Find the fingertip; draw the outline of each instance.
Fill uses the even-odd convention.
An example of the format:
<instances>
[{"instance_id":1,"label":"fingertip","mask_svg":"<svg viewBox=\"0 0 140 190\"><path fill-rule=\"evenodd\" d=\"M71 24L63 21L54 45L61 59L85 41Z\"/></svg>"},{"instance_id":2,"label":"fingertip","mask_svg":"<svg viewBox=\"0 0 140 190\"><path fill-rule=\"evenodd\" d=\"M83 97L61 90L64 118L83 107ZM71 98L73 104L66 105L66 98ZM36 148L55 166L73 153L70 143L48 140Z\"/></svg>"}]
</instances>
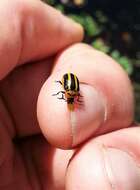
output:
<instances>
[{"instance_id":1,"label":"fingertip","mask_svg":"<svg viewBox=\"0 0 140 190\"><path fill-rule=\"evenodd\" d=\"M111 189L111 185L109 183L108 179L106 175L106 171L105 170L103 157L101 148L100 146L96 146L92 141L89 141L82 147L77 151L73 157L70 162L67 170L66 181L66 189L69 190L74 190L76 186L78 188L76 189L85 190L85 189L92 190L94 189L99 190L103 189L105 190L109 190Z\"/></svg>"},{"instance_id":2,"label":"fingertip","mask_svg":"<svg viewBox=\"0 0 140 190\"><path fill-rule=\"evenodd\" d=\"M39 106L38 115L39 122L43 132L51 144L55 145L56 147L63 148L71 148L76 146L91 137L97 135L112 131L118 129L126 127L131 124L133 117L133 95L130 81L128 77L120 66L113 60L108 56L94 49L87 45L83 44L77 44L68 48L60 54L53 69L52 73L49 79L44 86L40 94L38 104ZM63 75L69 72L74 73L78 78L80 82L80 93L82 94L83 98L84 105L82 107L78 106L72 111L68 108L67 103L63 100L58 100L59 96L53 96L51 95L60 91L64 90L62 86L55 83L54 80L61 80ZM40 111L44 105L43 111ZM44 94L43 99L41 94ZM55 135L53 133L55 128ZM43 102L40 104L41 100Z\"/></svg>"},{"instance_id":3,"label":"fingertip","mask_svg":"<svg viewBox=\"0 0 140 190\"><path fill-rule=\"evenodd\" d=\"M78 189L83 190L87 189L90 190L94 189L98 190L105 189L103 190L119 189L132 190L140 188L140 184L139 180L140 178L139 159L136 159L136 151L135 154L133 148L129 151L125 149L122 145L120 147L116 147L113 144L114 140L113 140L112 136L107 134L105 137L112 140L112 143L107 146L105 145L104 136L99 137L97 141L95 139L91 140L78 150L73 157L70 162L67 170L66 181L66 190L74 190L76 186ZM124 142L122 140L120 144Z\"/></svg>"},{"instance_id":4,"label":"fingertip","mask_svg":"<svg viewBox=\"0 0 140 190\"><path fill-rule=\"evenodd\" d=\"M87 84L80 84L80 94L82 95L81 102L75 102L73 106L73 110L70 109L67 103L64 99L57 99L62 97L61 91L63 91L63 87L59 84L54 82L57 80L60 80L64 73L54 73L44 85L40 93L38 100L38 113L37 113L40 126L45 136L50 143L55 146L61 148L66 149L74 147L84 141L91 136L104 121L105 117L105 102L102 97L100 93L97 92L94 88ZM54 93L57 96L53 96ZM58 94L56 93L61 92Z\"/></svg>"},{"instance_id":5,"label":"fingertip","mask_svg":"<svg viewBox=\"0 0 140 190\"><path fill-rule=\"evenodd\" d=\"M85 83L89 84L95 88L102 94L106 102L106 112L107 117L105 125L101 129L100 134L127 126L131 124L133 120L134 116L134 99L132 87L130 80L127 74L121 66L114 60L110 57L104 53L97 50L86 44L80 43L71 46L64 51L58 58L57 63L53 71L58 72L62 70L71 70L78 74L79 78Z\"/></svg>"}]
</instances>

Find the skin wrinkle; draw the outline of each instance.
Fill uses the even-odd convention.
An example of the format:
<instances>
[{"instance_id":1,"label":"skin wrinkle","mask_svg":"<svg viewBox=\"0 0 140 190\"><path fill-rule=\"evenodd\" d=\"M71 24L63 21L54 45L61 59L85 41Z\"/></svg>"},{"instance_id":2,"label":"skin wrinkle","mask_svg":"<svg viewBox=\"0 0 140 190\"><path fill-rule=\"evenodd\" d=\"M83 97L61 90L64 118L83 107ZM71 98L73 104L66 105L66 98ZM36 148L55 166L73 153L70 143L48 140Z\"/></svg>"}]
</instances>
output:
<instances>
[{"instance_id":1,"label":"skin wrinkle","mask_svg":"<svg viewBox=\"0 0 140 190\"><path fill-rule=\"evenodd\" d=\"M31 36L32 38L32 32L36 31L34 29L34 27L33 18L28 16L25 14L26 15L22 17L26 17L26 19L24 18L22 19L21 26L21 43L22 41L21 47L21 51L19 52L21 52L19 56L18 62L19 64L23 64L27 61L24 60L24 48L26 51L26 46L25 44L27 43L25 43L28 38L29 40Z\"/></svg>"},{"instance_id":2,"label":"skin wrinkle","mask_svg":"<svg viewBox=\"0 0 140 190\"><path fill-rule=\"evenodd\" d=\"M0 171L1 169L6 161L7 161L7 156L10 156L7 154L5 155L4 153L3 158L1 155L0 160Z\"/></svg>"},{"instance_id":3,"label":"skin wrinkle","mask_svg":"<svg viewBox=\"0 0 140 190\"><path fill-rule=\"evenodd\" d=\"M3 154L3 156L0 156L0 168L2 168L4 164L7 160L8 155L9 156L8 152L7 154ZM1 142L0 141L0 143L1 143Z\"/></svg>"},{"instance_id":4,"label":"skin wrinkle","mask_svg":"<svg viewBox=\"0 0 140 190\"><path fill-rule=\"evenodd\" d=\"M13 176L15 177L14 179L13 183L14 182L16 188L20 186L22 184L18 183L21 181L18 181L18 178L20 176L14 176L15 171L14 171L20 159L21 163L22 161L22 166L24 170L23 174L24 172L25 174L25 182L26 180L30 188L31 186L31 184L28 177L27 172L25 165L23 161L23 158L21 154L21 149L17 146L15 144L14 151L15 149L13 159L10 161L12 161L13 171ZM17 180L16 178L17 177Z\"/></svg>"},{"instance_id":5,"label":"skin wrinkle","mask_svg":"<svg viewBox=\"0 0 140 190\"><path fill-rule=\"evenodd\" d=\"M115 181L114 177L115 178L113 174L113 173L110 163L109 165L110 161L109 156L108 159L106 155L105 157L106 148L108 148L104 146L106 145L102 145L101 152L102 152L103 158L104 168L106 172L105 172L109 183L112 190L117 190Z\"/></svg>"},{"instance_id":6,"label":"skin wrinkle","mask_svg":"<svg viewBox=\"0 0 140 190\"><path fill-rule=\"evenodd\" d=\"M25 170L26 176L30 185L31 189L34 190L33 187L32 183L31 183L28 170L26 166L26 163L24 158L24 154L21 153L22 157L21 155L22 163L23 165ZM22 151L20 150L19 148L20 152ZM32 163L32 165L33 165L33 164Z\"/></svg>"},{"instance_id":7,"label":"skin wrinkle","mask_svg":"<svg viewBox=\"0 0 140 190\"><path fill-rule=\"evenodd\" d=\"M129 155L133 160L137 166L139 169L140 167L140 163L139 165L137 159L135 155L132 151L126 150L123 149L123 151L121 148L113 146L107 146L109 145L105 146L104 144L104 147L109 148L114 148L114 149L122 151Z\"/></svg>"},{"instance_id":8,"label":"skin wrinkle","mask_svg":"<svg viewBox=\"0 0 140 190\"><path fill-rule=\"evenodd\" d=\"M35 162L35 159L33 159L33 155L32 154L32 159L34 168L36 172L37 178L38 183L40 187L40 190L43 189L43 184L42 186L41 180L38 169L37 170L37 166ZM34 190L34 189L33 188L33 190Z\"/></svg>"},{"instance_id":9,"label":"skin wrinkle","mask_svg":"<svg viewBox=\"0 0 140 190\"><path fill-rule=\"evenodd\" d=\"M33 33L29 32L30 31L34 31L33 28L32 26L31 28L31 22L33 27L33 23L30 21L33 20L32 15L30 16L28 12L30 12L30 11L27 5L26 6L27 2L25 2L25 6L22 1L20 3L20 1L18 2L17 0L16 8L14 8L20 11L18 11L18 15L17 17L19 21L20 19L20 25L19 27L20 31L19 30L20 37L20 52L18 58L17 64L22 64L26 61L22 61L24 60L23 56L24 52L23 50L25 49L25 43L28 38L28 35ZM32 28L32 30L28 30L30 29Z\"/></svg>"},{"instance_id":10,"label":"skin wrinkle","mask_svg":"<svg viewBox=\"0 0 140 190\"><path fill-rule=\"evenodd\" d=\"M16 53L14 57L15 59L14 58L14 63L11 64L11 68L12 67L10 70L14 67L18 65L19 61L22 51L22 31L23 31L21 15L19 13L18 8L17 4L18 6L18 1L15 2L17 3L11 4L10 5L8 1L8 3L11 10L12 11L8 11L11 12L9 15L7 10L6 12L7 12L6 16L13 21L11 23L11 27L10 31L13 35L14 33L13 40L9 41L12 42L11 46L12 47L8 46L10 48L10 52L13 49L12 46L14 47L14 46L16 47L15 52L16 50ZM6 39L8 38L4 39L5 43L8 39ZM9 34L6 35L9 37ZM11 18L12 16L12 20Z\"/></svg>"},{"instance_id":11,"label":"skin wrinkle","mask_svg":"<svg viewBox=\"0 0 140 190\"><path fill-rule=\"evenodd\" d=\"M19 39L19 46L17 60L15 66L17 66L20 62L21 55L23 50L23 43L24 37L23 39L24 35L24 29L23 20L21 16L21 15L18 14L18 16L15 16L15 21L14 19L13 26L14 24L15 28L19 28L17 29L18 31L19 37L18 35Z\"/></svg>"},{"instance_id":12,"label":"skin wrinkle","mask_svg":"<svg viewBox=\"0 0 140 190\"><path fill-rule=\"evenodd\" d=\"M14 126L16 126L14 120L14 119L8 105L7 104L5 99L2 95L1 93L1 97L3 104L4 105L6 110L8 114L10 119L12 120L12 124L15 132L15 135L13 136L18 136L17 128ZM20 148L18 148L19 154L20 152L19 156L20 154L20 158L22 161L23 166L24 164L25 173L26 171L26 176L30 185L32 188L33 190L35 189L31 186L33 186L30 180L29 172L28 171L28 166L27 168L26 163L24 158L24 154ZM38 173L37 171L37 167L35 166L35 162L32 155L30 154L30 158L33 160L29 163L34 167L34 171L36 171L36 176L37 174L36 181L40 181L41 181ZM1 159L0 166L0 168L3 167L4 163L8 161L7 160L8 154L5 155L4 153L4 155ZM14 161L14 154L12 159L13 163L13 172L14 170L14 165L16 165L16 163ZM8 187L11 185L9 184L5 185ZM42 185L40 184L42 183L38 182L39 186ZM42 187L39 188L42 189ZM32 151L29 152L31 153ZM14 183L13 181L12 183Z\"/></svg>"},{"instance_id":13,"label":"skin wrinkle","mask_svg":"<svg viewBox=\"0 0 140 190\"><path fill-rule=\"evenodd\" d=\"M3 104L4 105L6 110L8 114L10 119L11 119L13 128L14 130L14 135L15 137L18 136L18 132L15 121L14 122L14 118L12 114L11 110L10 110L5 98L2 94L1 92L0 96L2 100Z\"/></svg>"},{"instance_id":14,"label":"skin wrinkle","mask_svg":"<svg viewBox=\"0 0 140 190\"><path fill-rule=\"evenodd\" d=\"M20 61L21 56L23 49L23 43L22 43L24 40L24 32L23 19L22 19L18 19L22 17L20 15L16 16L18 15L15 15L15 19L13 19L13 25L16 32L18 31L16 30L19 30L18 35L19 33L19 44L20 44L17 52L18 52L17 60L15 64L13 65L18 65L18 64ZM17 136L17 130L16 125L14 120L14 116L13 118L12 114L11 110L10 110L5 98L2 94L0 90L0 97L2 100L4 106L8 114L8 116L11 120L14 131L14 136ZM18 21L20 20L20 22ZM15 4L16 6L16 3Z\"/></svg>"},{"instance_id":15,"label":"skin wrinkle","mask_svg":"<svg viewBox=\"0 0 140 190\"><path fill-rule=\"evenodd\" d=\"M11 147L7 146L4 147L8 150L9 149L11 150L7 151L4 151L4 154L1 155L0 160L0 174L2 170L2 174L4 175L5 178L5 173L3 174L3 170L6 170L10 173L7 173L7 174L6 178L7 176L6 184L3 184L3 181L0 182L0 190L1 188L2 187L9 186L9 184L13 184L13 182L14 182L12 177L11 176L13 173L13 166L12 168L13 164L12 162L14 159L14 152L12 148L12 145Z\"/></svg>"},{"instance_id":16,"label":"skin wrinkle","mask_svg":"<svg viewBox=\"0 0 140 190\"><path fill-rule=\"evenodd\" d=\"M17 64L15 65L23 64L28 60L23 60L25 59L24 54L24 50L26 50L26 42L32 37L36 30L35 29L35 22L33 17L34 16L28 13L32 12L31 13L33 12L33 7L32 5L32 9L31 11L27 5L29 4L25 1L25 4L22 3L24 2L17 1L15 5L15 10L18 10L18 15L15 17L18 18L19 25L16 23L18 27L18 29L21 31L17 32L20 34L20 49L17 60ZM20 19L20 23L19 21ZM26 51L25 52L26 54Z\"/></svg>"},{"instance_id":17,"label":"skin wrinkle","mask_svg":"<svg viewBox=\"0 0 140 190\"><path fill-rule=\"evenodd\" d=\"M21 59L22 61L21 57L22 59L23 48L24 50L24 44L23 46L24 42L23 44L25 37L24 38L25 34L24 35L25 30L24 19L21 19L20 24L20 33L19 31L20 35L20 40L21 38L20 43L20 49L17 61L17 65L20 64L21 64Z\"/></svg>"},{"instance_id":18,"label":"skin wrinkle","mask_svg":"<svg viewBox=\"0 0 140 190\"><path fill-rule=\"evenodd\" d=\"M127 151L123 149L123 150L120 148L113 146L108 146L107 144L107 146L103 144L102 147L102 152L104 155L103 157L105 165L106 172L108 179L109 182L111 186L112 190L118 190L117 185L116 185L112 169L111 170L111 165L107 163L111 163L110 158L109 160L109 156L107 159L107 156L105 156L107 150L105 149L110 148L111 148L125 152L126 154L130 156L130 157L134 162L139 169L140 167L140 163L139 165L135 155L134 156L133 152L131 152L127 150ZM107 167L110 167L109 172L107 168ZM111 173L111 174L109 173L110 171Z\"/></svg>"},{"instance_id":19,"label":"skin wrinkle","mask_svg":"<svg viewBox=\"0 0 140 190\"><path fill-rule=\"evenodd\" d=\"M39 173L36 166L35 161L33 157L33 154L31 150L30 153L30 163L29 161L30 167L32 164L33 171L34 171L36 175L36 179L34 180L38 181L38 184L39 190L43 189L41 184L41 180L38 173ZM24 151L21 149L22 150L19 149L22 156L21 155L22 162L24 166L27 178L32 188L32 190L35 190L30 180L30 172L28 172L28 168L29 169L27 165L28 165L27 161L26 160ZM27 159L29 160L28 157Z\"/></svg>"},{"instance_id":20,"label":"skin wrinkle","mask_svg":"<svg viewBox=\"0 0 140 190\"><path fill-rule=\"evenodd\" d=\"M0 103L2 107L3 110L4 108L4 113L6 111L6 113L3 114L3 113L0 109L0 127L5 126L7 129L7 133L8 131L9 136L13 138L15 130L14 132L13 128L13 124L9 114L8 113L6 108L3 102L1 95L0 96ZM5 120L8 119L8 121Z\"/></svg>"}]
</instances>

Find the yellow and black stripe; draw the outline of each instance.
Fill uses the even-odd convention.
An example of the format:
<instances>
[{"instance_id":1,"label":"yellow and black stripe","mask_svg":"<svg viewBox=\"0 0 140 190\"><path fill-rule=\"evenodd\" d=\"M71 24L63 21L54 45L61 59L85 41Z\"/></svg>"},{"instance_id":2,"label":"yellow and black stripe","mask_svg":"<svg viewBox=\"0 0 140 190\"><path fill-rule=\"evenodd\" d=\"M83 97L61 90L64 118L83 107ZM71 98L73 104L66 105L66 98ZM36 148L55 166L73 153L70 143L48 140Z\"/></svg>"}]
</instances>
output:
<instances>
[{"instance_id":1,"label":"yellow and black stripe","mask_svg":"<svg viewBox=\"0 0 140 190\"><path fill-rule=\"evenodd\" d=\"M80 103L81 102L83 101L79 100L79 97L83 97L80 95L79 82L79 81L76 75L72 73L68 73L64 74L61 81L54 81L61 84L64 90L65 91L60 91L55 94L52 95L55 96L56 96L60 94L61 92L62 96L57 98L60 99L61 99L66 101L68 105L68 107L71 111L72 110L74 109L74 105L75 101Z\"/></svg>"},{"instance_id":2,"label":"yellow and black stripe","mask_svg":"<svg viewBox=\"0 0 140 190\"><path fill-rule=\"evenodd\" d=\"M72 73L66 73L65 75L64 73L62 80L62 84L64 88L64 89L67 93L67 91L79 92L79 81L76 75Z\"/></svg>"}]
</instances>

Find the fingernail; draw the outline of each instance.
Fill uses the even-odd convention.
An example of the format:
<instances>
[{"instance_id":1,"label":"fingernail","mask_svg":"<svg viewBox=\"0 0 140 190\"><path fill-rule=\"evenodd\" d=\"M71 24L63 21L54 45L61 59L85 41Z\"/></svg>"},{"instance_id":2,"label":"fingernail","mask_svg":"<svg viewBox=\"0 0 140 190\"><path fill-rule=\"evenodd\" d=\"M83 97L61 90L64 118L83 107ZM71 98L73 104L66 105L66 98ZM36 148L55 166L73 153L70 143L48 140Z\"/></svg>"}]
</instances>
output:
<instances>
[{"instance_id":1,"label":"fingernail","mask_svg":"<svg viewBox=\"0 0 140 190\"><path fill-rule=\"evenodd\" d=\"M94 134L94 133L101 125L104 122L105 118L106 111L105 110L105 100L104 100L102 95L95 89L89 85L83 84L81 84L80 87L82 97L80 98L82 102L81 101L81 106L79 102L75 106L74 110L70 111L70 120L72 132L72 146L74 146L82 142Z\"/></svg>"},{"instance_id":2,"label":"fingernail","mask_svg":"<svg viewBox=\"0 0 140 190\"><path fill-rule=\"evenodd\" d=\"M111 186L113 190L119 190L117 189L126 190L131 190L140 189L140 170L137 163L136 162L133 157L126 152L123 151L118 149L112 148L105 148L104 151L104 156L105 166L107 177Z\"/></svg>"}]
</instances>

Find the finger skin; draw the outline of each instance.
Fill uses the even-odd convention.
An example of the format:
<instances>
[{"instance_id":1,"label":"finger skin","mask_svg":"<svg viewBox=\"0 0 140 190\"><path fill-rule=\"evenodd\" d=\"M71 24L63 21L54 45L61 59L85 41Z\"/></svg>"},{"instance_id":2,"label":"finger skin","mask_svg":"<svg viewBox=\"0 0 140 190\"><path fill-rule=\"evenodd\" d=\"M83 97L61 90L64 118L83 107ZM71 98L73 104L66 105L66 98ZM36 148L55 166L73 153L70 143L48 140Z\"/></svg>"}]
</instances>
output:
<instances>
[{"instance_id":1,"label":"finger skin","mask_svg":"<svg viewBox=\"0 0 140 190\"><path fill-rule=\"evenodd\" d=\"M11 140L10 141L9 135L4 127L3 123L1 121L0 124L0 177L1 175L0 180L0 190L2 186L6 185L11 182L12 174L13 176L12 166L11 162L10 162L14 154L14 153ZM6 177L7 175L7 179Z\"/></svg>"},{"instance_id":2,"label":"finger skin","mask_svg":"<svg viewBox=\"0 0 140 190\"><path fill-rule=\"evenodd\" d=\"M140 153L139 146L140 140L139 136L140 128L134 126L131 128L123 129L97 137L88 141L79 147L75 150L63 150L52 147L47 143L45 139L36 137L28 140L22 144L22 148L26 169L28 169L29 179L31 183L34 188L36 187L35 174L39 176L41 187L51 190L62 190L64 189L69 190L97 189L112 190L116 189L127 190L136 190L140 188L139 184L140 174L139 164L140 162ZM111 170L110 167L110 163L113 162L112 157L114 160L114 164ZM106 153L107 155L109 151L110 158L106 158Z\"/></svg>"},{"instance_id":3,"label":"finger skin","mask_svg":"<svg viewBox=\"0 0 140 190\"><path fill-rule=\"evenodd\" d=\"M101 136L91 140L84 145L75 155L71 161L69 165L67 173L66 188L68 190L74 190L78 189L82 190L86 189L90 190L94 189L98 190L102 189L107 190L119 189L124 190L135 190L140 189L140 170L139 166L140 162L140 158L139 153L140 155L139 146L140 141L139 134L140 130L138 126L134 128L124 129Z\"/></svg>"},{"instance_id":4,"label":"finger skin","mask_svg":"<svg viewBox=\"0 0 140 190\"><path fill-rule=\"evenodd\" d=\"M106 55L94 49L87 45L83 44L78 44L72 46L66 50L62 52L58 58L57 58L55 66L51 75L44 85L40 93L38 101L38 118L40 126L44 134L50 143L58 147L65 148L69 148L77 145L90 137L129 126L133 120L133 96L131 84L126 73L123 70L115 61ZM81 88L84 98L85 108L81 109L75 109L74 122L76 123L73 127L73 122L71 118L71 114L64 101L59 101L57 97L53 97L52 94L64 89L59 85L54 84L54 80L61 80L63 74L68 72L75 73L78 77L80 82ZM83 88L83 84L87 84L86 89Z\"/></svg>"},{"instance_id":5,"label":"finger skin","mask_svg":"<svg viewBox=\"0 0 140 190\"><path fill-rule=\"evenodd\" d=\"M7 75L16 65L20 64L34 60L41 59L56 53L59 50L65 47L70 44L80 41L83 37L83 30L81 26L75 23L61 14L60 12L40 1L32 0L13 0L15 1L2 0L0 3L0 42L1 40L0 47L0 58L1 62L0 67L0 79Z\"/></svg>"},{"instance_id":6,"label":"finger skin","mask_svg":"<svg viewBox=\"0 0 140 190\"><path fill-rule=\"evenodd\" d=\"M8 130L11 137L11 138L18 137L23 137L40 133L40 129L37 121L36 112L36 104L39 92L47 77L49 77L52 67L53 63L53 59L46 59L48 60L41 61L36 62L32 64L27 64L17 68L10 74L4 79L2 81L0 84L0 95L1 99L0 104L0 110L1 120L3 120Z\"/></svg>"},{"instance_id":7,"label":"finger skin","mask_svg":"<svg viewBox=\"0 0 140 190\"><path fill-rule=\"evenodd\" d=\"M1 118L5 123L12 137L16 136L23 136L35 134L40 132L36 116L36 103L39 91L42 85L51 72L53 61L49 59L37 62L40 59L45 59L49 56L57 53L57 51L71 44L81 40L83 36L83 31L82 27L64 16L60 12L40 1L30 0L13 0L15 1L2 0L0 3L0 58L0 92L1 98L0 106ZM14 67L33 60L36 63L25 67L21 67L12 72L8 77L4 78Z\"/></svg>"},{"instance_id":8,"label":"finger skin","mask_svg":"<svg viewBox=\"0 0 140 190\"><path fill-rule=\"evenodd\" d=\"M25 162L26 168L28 171L29 180L32 185L33 188L38 190L40 185L40 188L44 189L55 190L65 190L65 178L68 164L73 154L74 150L67 150L55 149L57 148L51 146L47 143L45 138L40 135L33 138L29 138L26 142L23 142L21 147L23 154L23 158Z\"/></svg>"},{"instance_id":9,"label":"finger skin","mask_svg":"<svg viewBox=\"0 0 140 190\"><path fill-rule=\"evenodd\" d=\"M16 143L14 140L14 144L4 124L0 120L0 190L13 190L18 189L22 190L27 189L25 190L30 190L32 189L32 185L30 181L29 180L27 169L23 159L22 150L20 144L20 142ZM38 179L35 178L32 172L32 178L33 176L35 181L36 179L36 184L38 183ZM36 185L35 189L39 189L37 185ZM31 156L30 154L30 158L31 160Z\"/></svg>"}]
</instances>

